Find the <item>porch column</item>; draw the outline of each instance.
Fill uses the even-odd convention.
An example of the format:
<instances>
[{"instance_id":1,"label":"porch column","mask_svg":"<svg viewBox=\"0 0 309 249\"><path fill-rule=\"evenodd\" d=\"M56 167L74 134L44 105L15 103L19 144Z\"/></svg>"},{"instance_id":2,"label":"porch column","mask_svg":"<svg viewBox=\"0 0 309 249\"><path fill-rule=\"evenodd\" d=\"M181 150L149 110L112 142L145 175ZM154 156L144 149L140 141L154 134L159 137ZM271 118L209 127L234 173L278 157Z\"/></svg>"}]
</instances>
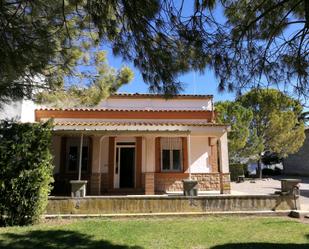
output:
<instances>
[{"instance_id":1,"label":"porch column","mask_svg":"<svg viewBox=\"0 0 309 249\"><path fill-rule=\"evenodd\" d=\"M154 195L155 193L155 169L156 159L155 155L156 151L155 138L154 136L145 136L145 159L146 163L145 168L145 172L144 177L145 175L145 194L148 195Z\"/></svg>"},{"instance_id":2,"label":"porch column","mask_svg":"<svg viewBox=\"0 0 309 249\"><path fill-rule=\"evenodd\" d=\"M92 139L92 156L91 154L92 159L90 181L90 191L91 195L100 195L101 193L101 180L100 165L100 161L101 141L101 136L93 136Z\"/></svg>"},{"instance_id":3,"label":"porch column","mask_svg":"<svg viewBox=\"0 0 309 249\"><path fill-rule=\"evenodd\" d=\"M219 162L220 182L220 193L223 194L230 194L230 176L229 169L228 150L228 146L227 133L225 133L219 138L218 143L218 152Z\"/></svg>"},{"instance_id":4,"label":"porch column","mask_svg":"<svg viewBox=\"0 0 309 249\"><path fill-rule=\"evenodd\" d=\"M83 133L81 134L80 143L79 157L79 161L78 174L78 178L79 182L81 180L81 176L82 162L82 157L83 141Z\"/></svg>"}]
</instances>

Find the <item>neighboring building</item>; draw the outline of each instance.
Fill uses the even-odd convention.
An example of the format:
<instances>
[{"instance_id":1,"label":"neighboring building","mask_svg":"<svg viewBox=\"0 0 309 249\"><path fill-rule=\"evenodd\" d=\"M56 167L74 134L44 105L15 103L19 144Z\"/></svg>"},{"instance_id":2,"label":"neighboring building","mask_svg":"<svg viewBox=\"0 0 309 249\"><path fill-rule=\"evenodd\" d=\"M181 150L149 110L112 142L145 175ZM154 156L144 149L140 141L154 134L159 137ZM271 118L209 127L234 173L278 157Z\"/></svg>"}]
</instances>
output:
<instances>
[{"instance_id":1,"label":"neighboring building","mask_svg":"<svg viewBox=\"0 0 309 249\"><path fill-rule=\"evenodd\" d=\"M35 114L34 111L36 107L36 105L32 102L34 101L26 100L20 100L16 101L12 101L8 103L3 104L0 108L0 120L5 120L3 119L10 120L14 120L22 122L34 122L35 118Z\"/></svg>"},{"instance_id":2,"label":"neighboring building","mask_svg":"<svg viewBox=\"0 0 309 249\"><path fill-rule=\"evenodd\" d=\"M229 126L214 123L213 97L209 95L179 95L167 100L162 95L146 94L117 94L111 96L95 108L42 108L35 110L36 121L42 121L53 118L55 127L52 143L55 169L55 183L53 195L70 195L70 181L78 178L79 167L81 167L81 179L87 180L87 195L117 194L149 194L173 192L179 192L183 190L182 180L191 177L198 180L199 191L219 191L223 193L230 193L230 176L229 172L227 134Z\"/></svg>"},{"instance_id":3,"label":"neighboring building","mask_svg":"<svg viewBox=\"0 0 309 249\"><path fill-rule=\"evenodd\" d=\"M306 137L305 141L303 145L297 153L289 155L283 162L283 170L284 174L291 175L309 176L309 129L307 128L306 127L305 133Z\"/></svg>"}]
</instances>

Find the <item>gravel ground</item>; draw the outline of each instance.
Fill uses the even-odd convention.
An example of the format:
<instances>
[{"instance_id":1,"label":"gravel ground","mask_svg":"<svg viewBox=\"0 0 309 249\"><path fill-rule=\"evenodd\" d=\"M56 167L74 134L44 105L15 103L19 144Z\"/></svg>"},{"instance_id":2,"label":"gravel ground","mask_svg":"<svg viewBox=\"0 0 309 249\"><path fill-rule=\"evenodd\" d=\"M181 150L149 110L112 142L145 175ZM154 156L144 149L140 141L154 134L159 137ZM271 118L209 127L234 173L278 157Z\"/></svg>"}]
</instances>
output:
<instances>
[{"instance_id":1,"label":"gravel ground","mask_svg":"<svg viewBox=\"0 0 309 249\"><path fill-rule=\"evenodd\" d=\"M232 194L271 194L281 189L281 184L280 179L289 178L297 178L302 180L302 183L300 184L301 196L301 209L304 210L308 210L309 212L309 177L275 177L273 178L268 178L261 180L255 180L255 183L251 183L250 181L246 181L242 183L238 183L232 182L231 185L232 190Z\"/></svg>"}]
</instances>

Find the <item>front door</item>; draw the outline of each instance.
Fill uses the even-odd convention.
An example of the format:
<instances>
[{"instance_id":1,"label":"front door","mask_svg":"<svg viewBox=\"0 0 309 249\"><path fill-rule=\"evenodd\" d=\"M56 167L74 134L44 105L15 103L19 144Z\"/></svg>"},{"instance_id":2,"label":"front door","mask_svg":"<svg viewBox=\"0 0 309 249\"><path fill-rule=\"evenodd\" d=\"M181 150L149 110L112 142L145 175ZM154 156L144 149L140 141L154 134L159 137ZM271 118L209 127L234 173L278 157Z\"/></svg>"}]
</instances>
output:
<instances>
[{"instance_id":1,"label":"front door","mask_svg":"<svg viewBox=\"0 0 309 249\"><path fill-rule=\"evenodd\" d=\"M135 147L124 146L124 147L120 146L117 148L118 156L118 162L116 166L118 166L119 182L119 188L134 188L134 183L135 163Z\"/></svg>"}]
</instances>

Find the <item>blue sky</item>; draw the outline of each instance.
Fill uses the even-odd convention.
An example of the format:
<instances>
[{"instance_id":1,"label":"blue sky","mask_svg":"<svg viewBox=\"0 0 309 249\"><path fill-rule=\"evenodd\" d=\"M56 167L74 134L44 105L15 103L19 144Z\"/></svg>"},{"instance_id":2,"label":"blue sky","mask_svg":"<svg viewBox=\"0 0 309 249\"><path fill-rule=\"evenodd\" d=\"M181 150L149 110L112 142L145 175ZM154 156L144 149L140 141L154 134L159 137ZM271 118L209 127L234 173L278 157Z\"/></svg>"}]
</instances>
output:
<instances>
[{"instance_id":1,"label":"blue sky","mask_svg":"<svg viewBox=\"0 0 309 249\"><path fill-rule=\"evenodd\" d=\"M203 74L192 72L188 73L179 78L180 81L184 83L184 89L183 93L190 94L213 94L215 101L224 100L233 100L236 94L230 93L220 93L217 91L218 81L210 70L208 70ZM123 61L121 57L115 57L109 48L105 48L108 52L108 61L109 65L117 69L124 65L129 66L134 72L134 77L133 81L128 84L121 87L118 92L137 93L148 93L148 85L144 82L140 73L138 69L134 68L133 64L128 62Z\"/></svg>"},{"instance_id":2,"label":"blue sky","mask_svg":"<svg viewBox=\"0 0 309 249\"><path fill-rule=\"evenodd\" d=\"M190 94L210 94L214 95L214 101L228 100L232 100L235 98L235 94L231 93L219 93L217 89L219 83L211 70L207 69L204 74L197 73L193 72L187 73L181 77L179 77L180 82L184 82L184 91L181 93ZM131 83L120 88L118 92L137 93L148 93L148 86L144 82L138 69L134 68L133 64L129 62L124 62L121 57L114 57L110 48L107 47L102 49L108 50L108 60L110 65L118 69L123 65L127 65L134 71L135 77ZM193 10L194 5L192 0L184 1L184 14L189 15ZM222 10L221 6L217 6L214 11L214 16L223 23L225 20Z\"/></svg>"}]
</instances>

